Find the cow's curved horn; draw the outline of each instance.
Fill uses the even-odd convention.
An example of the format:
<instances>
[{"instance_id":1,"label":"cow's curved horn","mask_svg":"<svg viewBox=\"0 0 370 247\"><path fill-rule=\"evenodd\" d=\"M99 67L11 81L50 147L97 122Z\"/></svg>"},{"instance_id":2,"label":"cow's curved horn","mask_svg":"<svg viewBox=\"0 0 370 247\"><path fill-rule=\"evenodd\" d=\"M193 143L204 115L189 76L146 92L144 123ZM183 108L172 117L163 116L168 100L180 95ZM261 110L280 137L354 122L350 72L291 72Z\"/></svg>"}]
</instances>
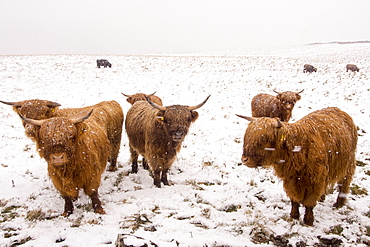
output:
<instances>
[{"instance_id":1,"label":"cow's curved horn","mask_svg":"<svg viewBox=\"0 0 370 247\"><path fill-rule=\"evenodd\" d=\"M9 105L18 107L22 105L21 104L20 102L10 102L0 101L1 103Z\"/></svg>"},{"instance_id":2,"label":"cow's curved horn","mask_svg":"<svg viewBox=\"0 0 370 247\"><path fill-rule=\"evenodd\" d=\"M188 109L190 110L194 110L199 108L203 106L207 101L211 95L209 95L203 102L195 106L189 106Z\"/></svg>"},{"instance_id":3,"label":"cow's curved horn","mask_svg":"<svg viewBox=\"0 0 370 247\"><path fill-rule=\"evenodd\" d=\"M49 107L57 107L62 105L56 102L49 101L47 105Z\"/></svg>"},{"instance_id":4,"label":"cow's curved horn","mask_svg":"<svg viewBox=\"0 0 370 247\"><path fill-rule=\"evenodd\" d=\"M121 94L129 98L130 97L132 97L132 95L127 95L121 92Z\"/></svg>"},{"instance_id":5,"label":"cow's curved horn","mask_svg":"<svg viewBox=\"0 0 370 247\"><path fill-rule=\"evenodd\" d=\"M150 101L148 97L144 95L145 98L150 105L155 108L159 110L164 111L166 110L166 107L158 105Z\"/></svg>"},{"instance_id":6,"label":"cow's curved horn","mask_svg":"<svg viewBox=\"0 0 370 247\"><path fill-rule=\"evenodd\" d=\"M252 117L244 116L236 114L235 115L239 117L247 120L252 122L258 120L256 118Z\"/></svg>"},{"instance_id":7,"label":"cow's curved horn","mask_svg":"<svg viewBox=\"0 0 370 247\"><path fill-rule=\"evenodd\" d=\"M90 117L94 109L93 108L90 112L85 115L81 117L72 118L71 120L73 124L77 124L82 122L86 120L86 119Z\"/></svg>"},{"instance_id":8,"label":"cow's curved horn","mask_svg":"<svg viewBox=\"0 0 370 247\"><path fill-rule=\"evenodd\" d=\"M155 95L156 91L153 93L148 95L151 96Z\"/></svg>"},{"instance_id":9,"label":"cow's curved horn","mask_svg":"<svg viewBox=\"0 0 370 247\"><path fill-rule=\"evenodd\" d=\"M27 118L20 114L18 114L22 120L29 124L37 126L40 126L48 119L38 120Z\"/></svg>"},{"instance_id":10,"label":"cow's curved horn","mask_svg":"<svg viewBox=\"0 0 370 247\"><path fill-rule=\"evenodd\" d=\"M305 89L302 90L299 92L296 93L299 94L303 92L304 90Z\"/></svg>"},{"instance_id":11,"label":"cow's curved horn","mask_svg":"<svg viewBox=\"0 0 370 247\"><path fill-rule=\"evenodd\" d=\"M278 92L275 90L272 91L280 95L281 94L283 93L279 92Z\"/></svg>"}]
</instances>

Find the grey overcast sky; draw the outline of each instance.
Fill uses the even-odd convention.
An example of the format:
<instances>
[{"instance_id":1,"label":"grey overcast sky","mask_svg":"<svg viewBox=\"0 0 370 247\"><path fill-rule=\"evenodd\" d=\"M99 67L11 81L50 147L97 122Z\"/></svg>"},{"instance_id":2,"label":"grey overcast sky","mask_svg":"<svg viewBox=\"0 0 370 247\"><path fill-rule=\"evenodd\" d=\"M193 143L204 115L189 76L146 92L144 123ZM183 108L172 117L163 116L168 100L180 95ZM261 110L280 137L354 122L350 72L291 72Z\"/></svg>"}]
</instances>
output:
<instances>
[{"instance_id":1,"label":"grey overcast sky","mask_svg":"<svg viewBox=\"0 0 370 247\"><path fill-rule=\"evenodd\" d=\"M300 45L318 42L370 40L370 0L252 0L96 0L1 0L0 17L0 55L27 54L133 54L180 53L225 50L234 50L250 48Z\"/></svg>"}]
</instances>

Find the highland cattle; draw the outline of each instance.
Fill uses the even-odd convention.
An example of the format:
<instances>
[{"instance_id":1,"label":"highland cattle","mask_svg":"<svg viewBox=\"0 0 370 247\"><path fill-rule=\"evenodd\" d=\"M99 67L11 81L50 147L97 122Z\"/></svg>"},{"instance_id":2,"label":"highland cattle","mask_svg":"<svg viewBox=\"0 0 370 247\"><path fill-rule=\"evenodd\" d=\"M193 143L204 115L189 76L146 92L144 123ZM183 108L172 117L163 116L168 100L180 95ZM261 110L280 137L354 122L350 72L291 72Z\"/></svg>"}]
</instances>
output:
<instances>
[{"instance_id":1,"label":"highland cattle","mask_svg":"<svg viewBox=\"0 0 370 247\"><path fill-rule=\"evenodd\" d=\"M105 130L100 124L91 118L92 110L83 116L65 117L54 117L41 120L35 120L20 116L27 124L36 126L36 131L35 140L38 146L38 154L47 161L48 167L48 174L54 185L65 201L63 216L68 216L73 213L74 208L73 203L78 197L80 188L91 198L93 208L96 213L105 214L99 198L98 190L101 182L101 176L105 169L110 151L110 144Z\"/></svg>"},{"instance_id":2,"label":"highland cattle","mask_svg":"<svg viewBox=\"0 0 370 247\"><path fill-rule=\"evenodd\" d=\"M27 100L16 102L10 102L0 101L2 103L13 106L13 110L17 113L27 118L38 120L47 119L53 117L64 117L73 116L83 111L87 111L94 109L91 117L103 127L111 146L110 151L110 155L108 160L110 164L108 170L113 171L117 170L117 160L120 148L124 115L121 106L115 101L104 101L94 105L80 108L59 108L60 104L55 102L46 100L33 99L31 100ZM22 120L26 135L35 141L36 136L38 133L36 126L28 124Z\"/></svg>"},{"instance_id":3,"label":"highland cattle","mask_svg":"<svg viewBox=\"0 0 370 247\"><path fill-rule=\"evenodd\" d=\"M163 106L163 102L162 102L161 98L155 95L156 92L153 93L148 95L146 94L141 93L137 93L132 95L127 95L123 93L121 94L123 95L126 97L127 97L126 101L132 105L136 102L139 101L146 101L146 97L152 102L158 105Z\"/></svg>"},{"instance_id":4,"label":"highland cattle","mask_svg":"<svg viewBox=\"0 0 370 247\"><path fill-rule=\"evenodd\" d=\"M297 101L301 99L300 93L304 91L296 92L289 91L281 92L273 91L278 94L275 96L270 95L261 93L254 96L251 102L252 116L255 117L278 117L281 121L288 122L292 115L292 111Z\"/></svg>"},{"instance_id":5,"label":"highland cattle","mask_svg":"<svg viewBox=\"0 0 370 247\"><path fill-rule=\"evenodd\" d=\"M137 174L138 168L137 160L139 155L143 156L145 163L147 163L154 176L154 185L161 188L161 182L165 185L169 185L167 174L176 158L177 153L180 151L182 143L189 130L190 125L197 120L199 114L195 110L203 106L207 101L210 96L208 96L205 101L195 106L174 105L170 106L161 106L152 102L147 97L147 101L139 101L132 105L127 113L125 123L126 130L128 137L131 156L132 172Z\"/></svg>"},{"instance_id":6,"label":"highland cattle","mask_svg":"<svg viewBox=\"0 0 370 247\"><path fill-rule=\"evenodd\" d=\"M327 189L332 187L337 183L339 191L334 207L339 208L345 204L346 196L350 191L350 183L355 172L356 162L355 158L358 135L357 128L352 119L348 114L335 107L324 108L311 113L294 123L281 122L278 118L256 118L237 115L250 121L244 136L242 163L251 168L272 166L277 176L282 179L284 189L291 202L291 209L290 216L295 219L300 219L299 207L301 203L305 208L304 223L311 226L314 221L313 209L319 200L324 198Z\"/></svg>"}]
</instances>

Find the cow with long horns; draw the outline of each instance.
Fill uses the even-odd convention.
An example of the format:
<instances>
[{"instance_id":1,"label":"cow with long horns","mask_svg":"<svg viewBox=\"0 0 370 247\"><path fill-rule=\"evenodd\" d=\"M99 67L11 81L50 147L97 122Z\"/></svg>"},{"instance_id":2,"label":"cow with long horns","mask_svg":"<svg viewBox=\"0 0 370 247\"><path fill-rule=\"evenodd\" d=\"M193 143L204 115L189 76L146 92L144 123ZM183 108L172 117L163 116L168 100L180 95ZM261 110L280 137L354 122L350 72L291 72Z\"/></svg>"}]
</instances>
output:
<instances>
[{"instance_id":1,"label":"cow with long horns","mask_svg":"<svg viewBox=\"0 0 370 247\"><path fill-rule=\"evenodd\" d=\"M304 91L296 92L288 91L282 92L278 92L274 90L273 91L278 94L275 96L270 95L261 93L254 96L251 102L252 116L255 117L278 117L281 121L288 122L292 115L292 111L297 101L301 99L300 93Z\"/></svg>"},{"instance_id":2,"label":"cow with long horns","mask_svg":"<svg viewBox=\"0 0 370 247\"><path fill-rule=\"evenodd\" d=\"M161 182L165 185L169 185L167 173L175 160L178 152L180 151L182 143L187 133L192 122L196 121L199 115L195 110L203 106L207 101L210 96L208 96L205 101L195 106L174 105L170 106L161 106L152 102L147 97L146 101L138 101L128 110L125 122L126 131L128 136L131 156L132 172L137 174L138 168L138 162L137 164L138 155L142 156L152 172L154 177L154 185L161 188Z\"/></svg>"},{"instance_id":3,"label":"cow with long horns","mask_svg":"<svg viewBox=\"0 0 370 247\"><path fill-rule=\"evenodd\" d=\"M163 102L162 102L161 98L155 95L156 92L155 92L151 94L138 93L131 95L127 95L123 93L121 94L128 98L125 100L132 105L136 102L139 101L146 101L146 97L152 102L158 105L163 106Z\"/></svg>"},{"instance_id":4,"label":"cow with long horns","mask_svg":"<svg viewBox=\"0 0 370 247\"><path fill-rule=\"evenodd\" d=\"M344 206L346 194L350 192L350 183L355 172L356 162L356 148L358 137L357 128L352 119L348 114L335 107L324 108L311 113L294 123L281 122L278 118L255 118L236 115L251 121L245 131L242 158L242 163L250 168L265 167L273 167L276 175L282 179L284 189L291 201L291 209L290 216L295 219L300 219L299 207L301 203L305 207L304 224L313 225L314 219L313 209L319 200L324 199L326 189L333 187L337 182L339 189L337 200L334 206L338 208Z\"/></svg>"},{"instance_id":5,"label":"cow with long horns","mask_svg":"<svg viewBox=\"0 0 370 247\"><path fill-rule=\"evenodd\" d=\"M120 148L124 115L121 107L119 103L113 100L111 101L104 101L94 105L80 108L59 108L60 104L59 103L47 100L32 99L16 102L10 102L0 101L2 103L12 106L15 112L27 118L38 120L47 119L53 117L64 117L73 116L83 111L89 111L94 108L91 118L95 119L104 129L111 145L110 151L110 155L108 160L110 164L108 170L113 171L117 170L117 160ZM28 124L22 120L26 135L34 140L37 139L37 134L38 132L36 127Z\"/></svg>"},{"instance_id":6,"label":"cow with long horns","mask_svg":"<svg viewBox=\"0 0 370 247\"><path fill-rule=\"evenodd\" d=\"M110 144L104 128L96 121L92 117L92 110L83 116L63 117L56 117L40 120L30 119L20 115L23 121L36 127L37 134L35 136L36 141L39 148L38 151L39 155L47 161L48 167L48 174L54 185L65 201L63 216L68 216L73 213L73 201L78 198L79 190L83 189L85 193L91 198L93 208L96 213L105 214L99 198L98 189L100 185L102 173L105 171L110 149Z\"/></svg>"}]
</instances>

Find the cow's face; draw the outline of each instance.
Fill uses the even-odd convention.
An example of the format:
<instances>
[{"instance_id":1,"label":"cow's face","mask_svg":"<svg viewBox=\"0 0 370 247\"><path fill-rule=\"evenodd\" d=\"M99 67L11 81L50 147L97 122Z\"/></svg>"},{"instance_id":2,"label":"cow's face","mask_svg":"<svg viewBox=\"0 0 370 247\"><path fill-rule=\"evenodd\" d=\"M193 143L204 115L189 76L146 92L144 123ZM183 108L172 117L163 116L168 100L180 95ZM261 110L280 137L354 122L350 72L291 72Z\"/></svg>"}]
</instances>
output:
<instances>
[{"instance_id":1,"label":"cow's face","mask_svg":"<svg viewBox=\"0 0 370 247\"><path fill-rule=\"evenodd\" d=\"M24 121L28 124L33 125L38 127L37 142L40 149L39 151L41 155L47 161L49 165L59 166L68 163L74 155L76 151L77 140L78 130L77 125L81 123L91 116L93 110L81 117L79 116L73 117L54 117L49 119L39 120L30 119L20 115L23 121Z\"/></svg>"},{"instance_id":2,"label":"cow's face","mask_svg":"<svg viewBox=\"0 0 370 247\"><path fill-rule=\"evenodd\" d=\"M280 101L282 105L285 110L292 111L294 107L296 102L301 99L301 96L297 93L289 91L281 93L276 96L279 101Z\"/></svg>"},{"instance_id":3,"label":"cow's face","mask_svg":"<svg viewBox=\"0 0 370 247\"><path fill-rule=\"evenodd\" d=\"M52 118L40 126L39 135L41 146L40 146L43 150L44 157L48 163L57 166L62 165L68 163L70 159L73 155L75 153L76 145L75 141L77 136L77 128L69 119L65 118Z\"/></svg>"},{"instance_id":4,"label":"cow's face","mask_svg":"<svg viewBox=\"0 0 370 247\"><path fill-rule=\"evenodd\" d=\"M249 118L237 115L240 117L245 118L252 121L248 126L245 133L244 138L243 151L241 160L243 164L251 168L266 167L272 165L272 158L275 152L276 145L279 140L280 133L279 130L282 124L278 118Z\"/></svg>"},{"instance_id":5,"label":"cow's face","mask_svg":"<svg viewBox=\"0 0 370 247\"><path fill-rule=\"evenodd\" d=\"M159 111L156 115L156 119L163 124L166 131L171 138L175 142L179 142L183 141L187 133L192 122L196 121L198 117L198 112L191 110L186 106L178 105L168 106L165 111Z\"/></svg>"}]
</instances>

